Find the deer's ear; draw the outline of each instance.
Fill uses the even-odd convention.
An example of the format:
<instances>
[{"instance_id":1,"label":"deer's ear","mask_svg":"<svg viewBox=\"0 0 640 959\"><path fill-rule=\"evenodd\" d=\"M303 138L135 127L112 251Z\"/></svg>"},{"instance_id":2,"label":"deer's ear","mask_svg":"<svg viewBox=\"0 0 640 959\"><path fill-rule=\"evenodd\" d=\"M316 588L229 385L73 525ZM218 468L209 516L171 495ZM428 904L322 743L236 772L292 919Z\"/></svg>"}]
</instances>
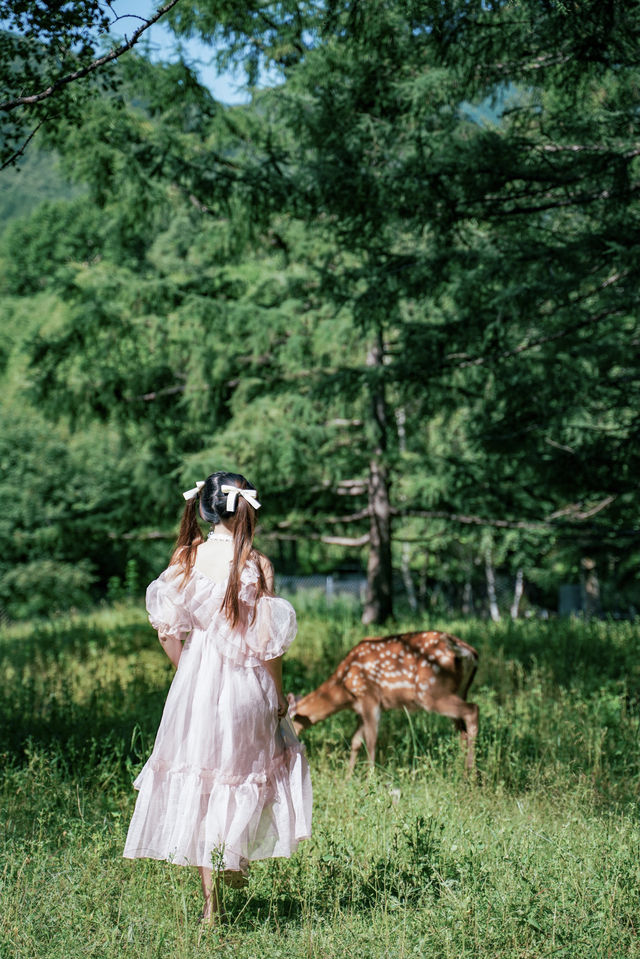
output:
<instances>
[{"instance_id":1,"label":"deer's ear","mask_svg":"<svg viewBox=\"0 0 640 959\"><path fill-rule=\"evenodd\" d=\"M295 707L296 704L300 697L295 697L293 693L289 692L286 696L287 701L290 707Z\"/></svg>"}]
</instances>

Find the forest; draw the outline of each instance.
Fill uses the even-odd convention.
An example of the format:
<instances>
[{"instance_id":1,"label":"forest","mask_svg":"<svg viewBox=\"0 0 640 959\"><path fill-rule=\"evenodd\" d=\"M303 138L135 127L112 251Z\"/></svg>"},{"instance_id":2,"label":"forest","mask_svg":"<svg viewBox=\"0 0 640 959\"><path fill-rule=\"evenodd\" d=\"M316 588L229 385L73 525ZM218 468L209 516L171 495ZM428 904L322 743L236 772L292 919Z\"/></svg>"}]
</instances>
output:
<instances>
[{"instance_id":1,"label":"forest","mask_svg":"<svg viewBox=\"0 0 640 959\"><path fill-rule=\"evenodd\" d=\"M6 622L138 594L171 552L183 490L216 468L240 470L254 483L264 504L258 540L280 574L359 572L368 579L363 621L380 623L407 610L489 613L487 582L502 581L511 604L514 582L524 583L520 613L557 609L559 584L582 582L591 612L631 616L637 603L638 345L638 5L634 3L493 2L243 3L178 1L163 15L178 38L199 37L246 78L247 103L229 107L215 101L185 58L153 62L140 44L69 83L55 86L112 46L109 5L88 0L72 6L4 3L0 273L2 410L0 608Z\"/></svg>"},{"instance_id":2,"label":"forest","mask_svg":"<svg viewBox=\"0 0 640 959\"><path fill-rule=\"evenodd\" d=\"M0 0L0 958L5 959L194 959L209 956L243 959L615 959L640 957L637 901L640 896L640 665L638 660L640 360L638 318L640 261L640 2L631 0L157 0L153 13L138 0ZM314 792L313 833L292 858L254 862L247 889L224 888L225 919L208 929L197 922L202 899L196 870L121 856L136 796L132 784L149 755L173 672L145 615L143 589L168 564L186 491L218 468L246 474L261 501L256 543L275 563L276 587L294 603L299 634L284 660L284 690L300 697L319 686L363 636L443 629L477 649L479 666L467 699L480 708L475 767L467 772L448 718L394 707L383 714L373 769L361 758L346 776L354 717L348 708L302 731ZM204 44L219 72L234 70L244 94L233 106L216 99L189 51ZM171 53L153 54L149 30L162 22L172 35ZM325 581L336 589L332 601L294 584ZM341 579L366 585L356 602L339 593Z\"/></svg>"}]
</instances>

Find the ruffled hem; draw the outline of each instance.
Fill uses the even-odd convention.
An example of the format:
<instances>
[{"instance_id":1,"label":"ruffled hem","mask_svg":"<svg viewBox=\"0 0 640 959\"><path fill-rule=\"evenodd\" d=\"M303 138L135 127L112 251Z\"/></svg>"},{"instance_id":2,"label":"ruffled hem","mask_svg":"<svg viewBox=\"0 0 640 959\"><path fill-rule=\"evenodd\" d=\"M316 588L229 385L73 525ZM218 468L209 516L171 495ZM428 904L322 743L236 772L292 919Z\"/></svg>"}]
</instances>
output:
<instances>
[{"instance_id":1,"label":"ruffled hem","mask_svg":"<svg viewBox=\"0 0 640 959\"><path fill-rule=\"evenodd\" d=\"M208 777L214 771L160 768L160 764L147 763L137 781L139 792L124 851L124 858L148 858L165 860L180 865L190 865L240 870L243 862L274 857L288 857L294 852L299 842L311 835L311 786L308 767L302 746L290 747L270 765L269 775L261 782L250 782L247 776L239 785Z\"/></svg>"},{"instance_id":2,"label":"ruffled hem","mask_svg":"<svg viewBox=\"0 0 640 959\"><path fill-rule=\"evenodd\" d=\"M132 785L139 791L143 788L145 781L151 773L161 776L180 775L195 776L210 789L217 785L240 786L245 784L254 785L263 785L267 783L280 773L283 768L288 769L294 753L305 756L305 749L303 744L298 741L287 746L286 750L279 755L274 756L266 770L246 775L232 775L219 769L209 769L186 764L178 766L168 761L150 757Z\"/></svg>"}]
</instances>

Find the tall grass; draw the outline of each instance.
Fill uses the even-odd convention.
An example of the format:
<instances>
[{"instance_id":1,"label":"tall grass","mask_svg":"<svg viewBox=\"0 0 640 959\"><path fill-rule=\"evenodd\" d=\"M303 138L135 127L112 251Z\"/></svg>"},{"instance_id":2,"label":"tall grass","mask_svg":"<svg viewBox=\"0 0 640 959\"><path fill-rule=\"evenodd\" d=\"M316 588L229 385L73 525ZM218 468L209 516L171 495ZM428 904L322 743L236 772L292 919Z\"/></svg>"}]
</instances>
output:
<instances>
[{"instance_id":1,"label":"tall grass","mask_svg":"<svg viewBox=\"0 0 640 959\"><path fill-rule=\"evenodd\" d=\"M225 891L228 922L218 931L203 932L198 926L199 884L195 871L153 862L121 860L122 846L134 800L130 782L152 743L172 671L141 613L125 608L92 617L20 628L0 635L0 752L4 765L0 789L0 956L14 959L134 956L149 957L233 956L242 959L385 957L608 957L639 956L640 826L638 822L640 670L637 657L639 629L631 624L569 621L491 625L476 621L442 624L478 647L482 663L470 696L481 708L477 779L464 779L459 748L447 721L424 714L389 713L382 719L377 769L370 777L363 762L350 782L344 775L354 716L343 712L305 734L315 792L314 834L293 859L255 864L248 891ZM302 693L324 679L364 631L346 608L329 615L309 612L300 617L300 634L286 663L286 686Z\"/></svg>"}]
</instances>

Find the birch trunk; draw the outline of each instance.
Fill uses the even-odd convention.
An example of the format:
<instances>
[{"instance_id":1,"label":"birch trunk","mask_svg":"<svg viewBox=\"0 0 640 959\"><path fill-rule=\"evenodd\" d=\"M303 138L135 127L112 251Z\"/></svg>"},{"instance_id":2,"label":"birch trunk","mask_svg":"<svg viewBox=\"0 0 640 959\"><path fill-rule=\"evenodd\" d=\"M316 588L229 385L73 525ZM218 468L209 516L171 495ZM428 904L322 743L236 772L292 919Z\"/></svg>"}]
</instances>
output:
<instances>
[{"instance_id":1,"label":"birch trunk","mask_svg":"<svg viewBox=\"0 0 640 959\"><path fill-rule=\"evenodd\" d=\"M386 464L387 440L387 409L382 371L383 363L383 344L380 330L367 356L367 364L377 375L371 376L371 406L372 454L369 467L368 488L368 501L370 521L370 535L367 577L367 596L361 621L366 624L377 622L382 623L393 614L391 544L391 511L389 490L390 486Z\"/></svg>"},{"instance_id":2,"label":"birch trunk","mask_svg":"<svg viewBox=\"0 0 640 959\"><path fill-rule=\"evenodd\" d=\"M463 616L471 616L473 612L473 589L470 574L463 587L462 606L462 612Z\"/></svg>"},{"instance_id":3,"label":"birch trunk","mask_svg":"<svg viewBox=\"0 0 640 959\"><path fill-rule=\"evenodd\" d=\"M518 569L517 571L514 588L514 596L512 605L510 611L510 613L512 620L516 620L519 615L519 609L520 603L523 593L524 586L523 583L523 569Z\"/></svg>"},{"instance_id":4,"label":"birch trunk","mask_svg":"<svg viewBox=\"0 0 640 959\"><path fill-rule=\"evenodd\" d=\"M583 557L581 561L581 582L582 602L584 614L588 618L595 616L599 616L601 612L601 603L599 579L597 571L596 562L591 558Z\"/></svg>"},{"instance_id":5,"label":"birch trunk","mask_svg":"<svg viewBox=\"0 0 640 959\"><path fill-rule=\"evenodd\" d=\"M410 548L408 543L403 542L401 552L401 569L402 577L409 605L412 611L416 612L418 604L410 567ZM401 406L396 409L396 419L399 450L402 455L406 450L406 416L404 408Z\"/></svg>"},{"instance_id":6,"label":"birch trunk","mask_svg":"<svg viewBox=\"0 0 640 959\"><path fill-rule=\"evenodd\" d=\"M401 554L401 569L403 581L409 605L412 611L417 611L418 604L410 567L410 548L408 543L403 543Z\"/></svg>"},{"instance_id":7,"label":"birch trunk","mask_svg":"<svg viewBox=\"0 0 640 959\"><path fill-rule=\"evenodd\" d=\"M500 614L496 596L495 579L495 572L492 562L491 551L487 550L485 556L485 567L487 591L487 597L489 606L489 610L492 621L496 622L500 621Z\"/></svg>"}]
</instances>

